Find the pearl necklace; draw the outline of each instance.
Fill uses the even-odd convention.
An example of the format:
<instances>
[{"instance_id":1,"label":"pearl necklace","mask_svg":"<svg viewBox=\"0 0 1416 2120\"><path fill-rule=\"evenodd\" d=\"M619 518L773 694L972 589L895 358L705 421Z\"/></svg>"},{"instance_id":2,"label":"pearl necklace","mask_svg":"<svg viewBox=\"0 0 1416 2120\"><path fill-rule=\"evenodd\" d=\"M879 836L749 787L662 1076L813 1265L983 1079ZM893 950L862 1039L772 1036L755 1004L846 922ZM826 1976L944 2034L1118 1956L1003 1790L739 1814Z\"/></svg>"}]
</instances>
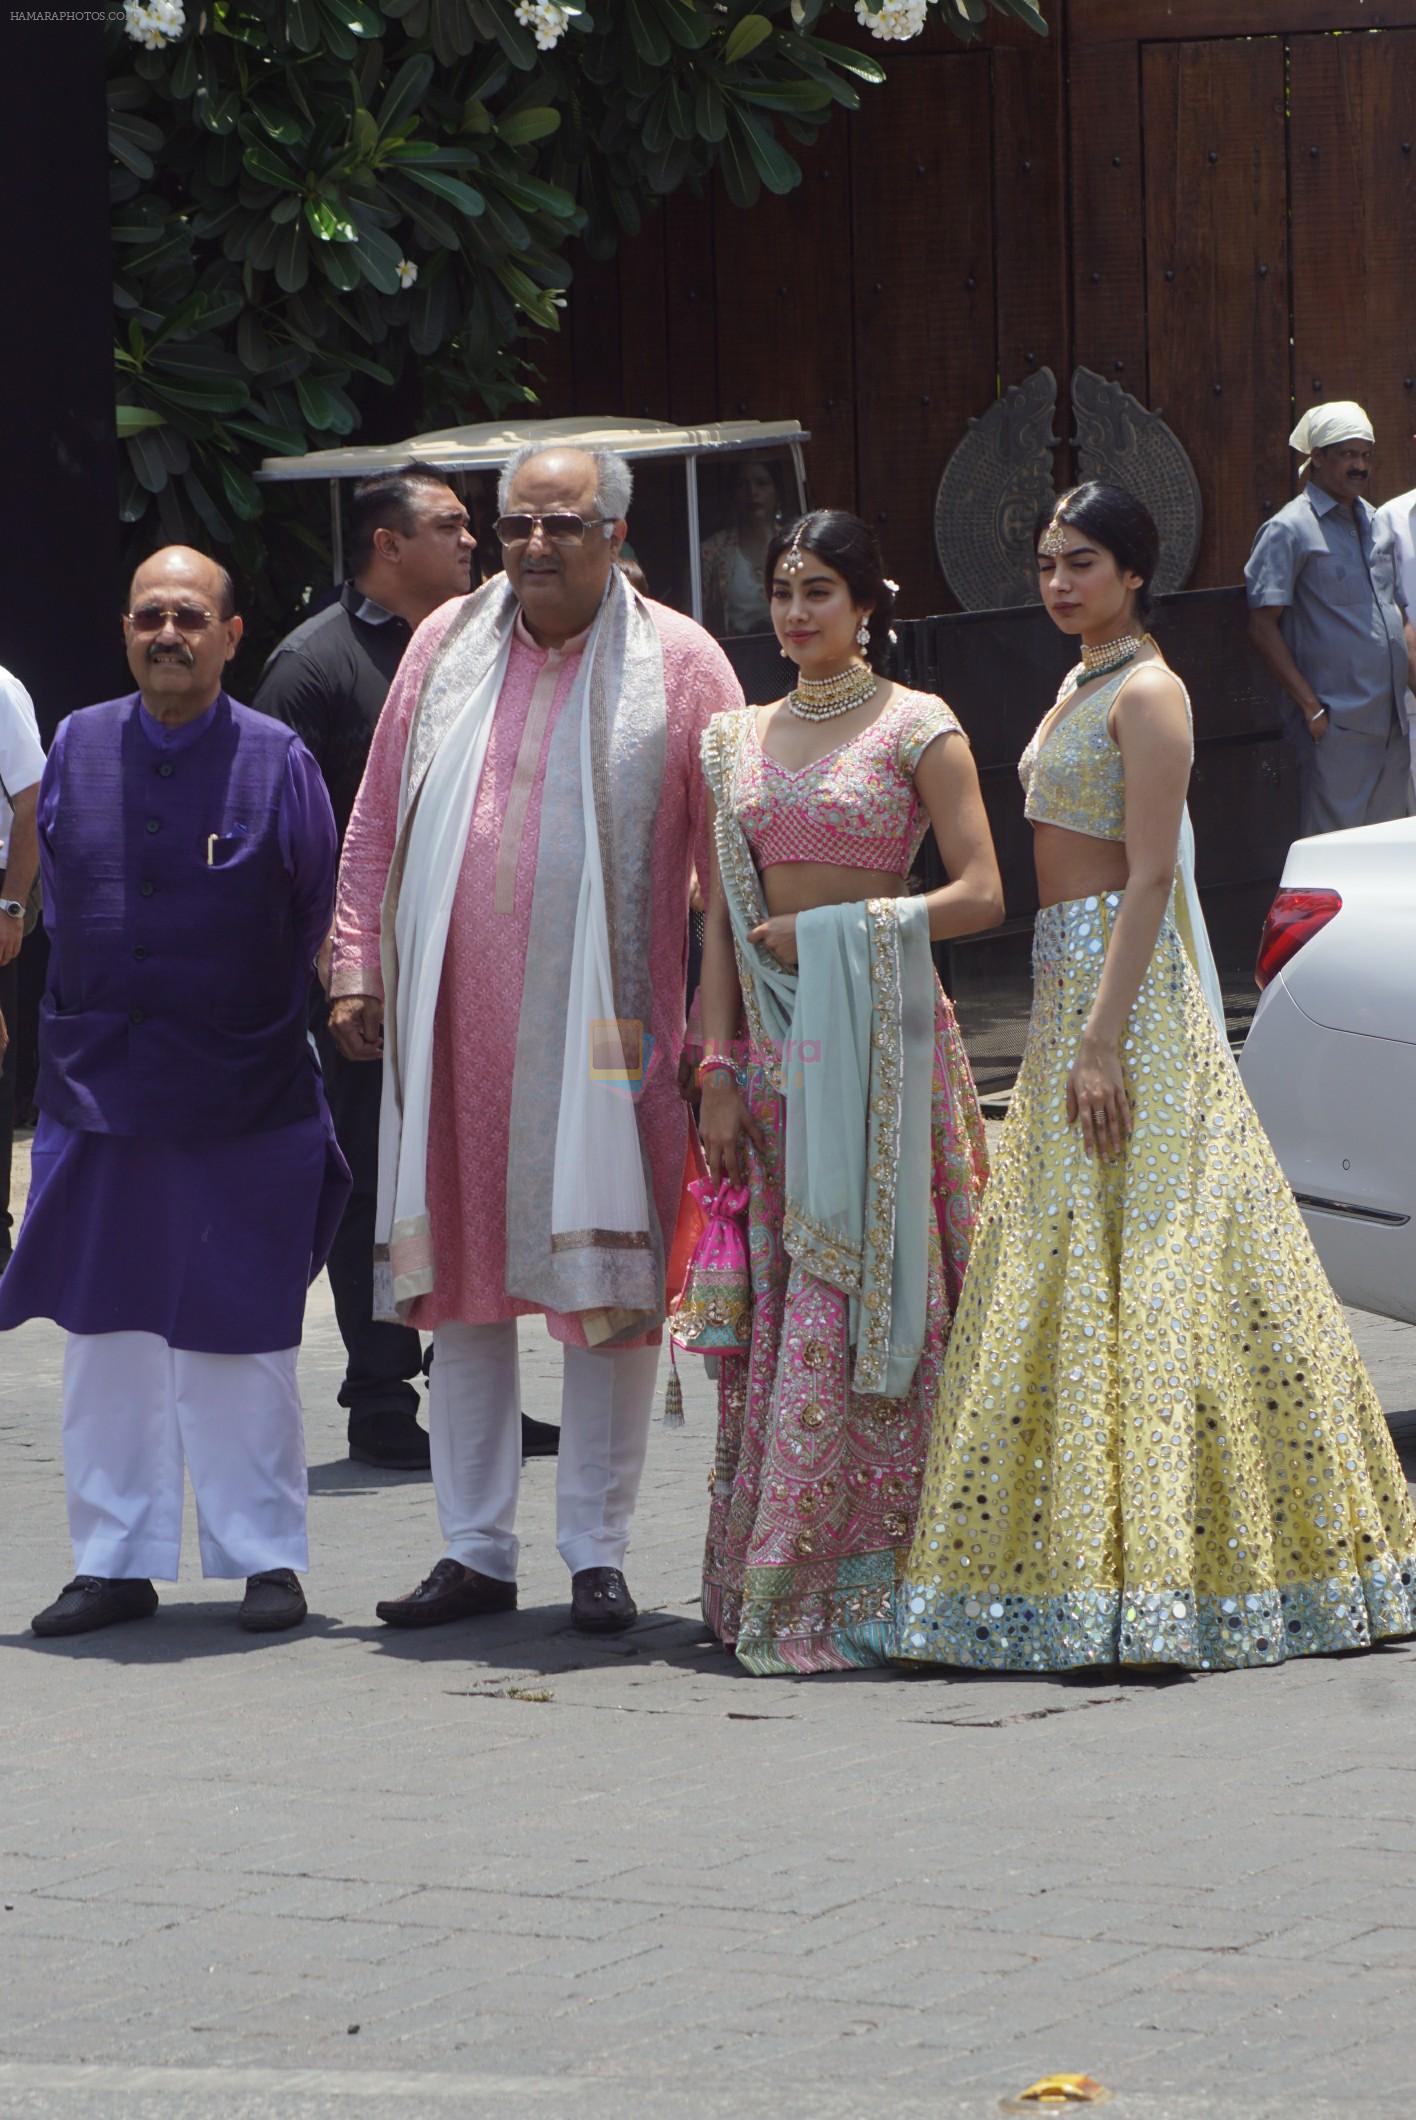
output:
<instances>
[{"instance_id":1,"label":"pearl necklace","mask_svg":"<svg viewBox=\"0 0 1416 2120\"><path fill-rule=\"evenodd\" d=\"M1082 683L1121 667L1134 658L1150 636L1127 634L1099 646L1082 645Z\"/></svg>"},{"instance_id":2,"label":"pearl necklace","mask_svg":"<svg viewBox=\"0 0 1416 2120\"><path fill-rule=\"evenodd\" d=\"M792 714L809 721L822 721L840 716L862 705L871 698L878 686L879 678L876 672L864 664L851 664L846 670L825 678L799 677L796 688L787 696L787 705Z\"/></svg>"}]
</instances>

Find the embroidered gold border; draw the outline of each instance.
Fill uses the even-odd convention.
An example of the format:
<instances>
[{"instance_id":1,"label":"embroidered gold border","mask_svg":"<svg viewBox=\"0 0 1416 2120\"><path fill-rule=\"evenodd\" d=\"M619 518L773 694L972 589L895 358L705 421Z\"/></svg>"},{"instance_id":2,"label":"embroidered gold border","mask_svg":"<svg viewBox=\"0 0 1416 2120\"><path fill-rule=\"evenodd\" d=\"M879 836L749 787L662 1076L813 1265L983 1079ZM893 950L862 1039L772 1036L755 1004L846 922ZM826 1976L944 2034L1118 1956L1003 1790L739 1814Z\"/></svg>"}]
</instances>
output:
<instances>
[{"instance_id":1,"label":"embroidered gold border","mask_svg":"<svg viewBox=\"0 0 1416 2120\"><path fill-rule=\"evenodd\" d=\"M873 996L869 1139L867 1146L867 1202L859 1323L852 1385L857 1392L883 1392L888 1377L895 1240L896 1191L903 1103L903 1034L897 899L867 900Z\"/></svg>"},{"instance_id":2,"label":"embroidered gold border","mask_svg":"<svg viewBox=\"0 0 1416 2120\"><path fill-rule=\"evenodd\" d=\"M736 777L755 710L750 707L715 716L704 733L700 757L715 801L715 853L725 886L753 916L752 926L767 917L758 874L736 814ZM784 1088L781 1063L765 1025L757 997L754 969L735 939L740 984L753 1054L760 1055L771 1087L780 1095Z\"/></svg>"},{"instance_id":3,"label":"embroidered gold border","mask_svg":"<svg viewBox=\"0 0 1416 2120\"><path fill-rule=\"evenodd\" d=\"M584 1249L631 1251L650 1250L651 1244L648 1234L642 1231L619 1231L591 1228L579 1230L552 1232L551 1249L553 1253Z\"/></svg>"}]
</instances>

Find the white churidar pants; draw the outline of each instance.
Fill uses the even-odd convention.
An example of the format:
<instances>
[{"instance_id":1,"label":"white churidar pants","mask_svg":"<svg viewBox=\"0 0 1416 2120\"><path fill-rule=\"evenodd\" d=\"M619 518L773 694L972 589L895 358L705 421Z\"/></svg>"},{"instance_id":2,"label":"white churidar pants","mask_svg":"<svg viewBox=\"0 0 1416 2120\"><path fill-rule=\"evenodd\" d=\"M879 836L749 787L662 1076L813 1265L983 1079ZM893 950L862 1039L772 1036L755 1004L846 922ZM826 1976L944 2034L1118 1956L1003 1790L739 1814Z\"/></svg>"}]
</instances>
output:
<instances>
[{"instance_id":1,"label":"white churidar pants","mask_svg":"<svg viewBox=\"0 0 1416 2120\"><path fill-rule=\"evenodd\" d=\"M206 1577L239 1578L279 1568L308 1569L306 1468L301 1405L296 1380L297 1348L238 1356L174 1350L156 1333L126 1331L97 1335L68 1335L63 1384L63 1448L69 1520L77 1573L114 1578L177 1579L182 1525L184 1458L197 1507L202 1572Z\"/></svg>"},{"instance_id":2,"label":"white churidar pants","mask_svg":"<svg viewBox=\"0 0 1416 2120\"><path fill-rule=\"evenodd\" d=\"M516 1320L483 1325L448 1323L434 1330L428 1416L434 1487L447 1556L498 1580L515 1580L520 1547L514 1531L521 1462L520 1398ZM557 1548L572 1574L592 1566L622 1567L647 1448L658 1362L658 1348L614 1350L564 1347L561 1439L557 1464Z\"/></svg>"}]
</instances>

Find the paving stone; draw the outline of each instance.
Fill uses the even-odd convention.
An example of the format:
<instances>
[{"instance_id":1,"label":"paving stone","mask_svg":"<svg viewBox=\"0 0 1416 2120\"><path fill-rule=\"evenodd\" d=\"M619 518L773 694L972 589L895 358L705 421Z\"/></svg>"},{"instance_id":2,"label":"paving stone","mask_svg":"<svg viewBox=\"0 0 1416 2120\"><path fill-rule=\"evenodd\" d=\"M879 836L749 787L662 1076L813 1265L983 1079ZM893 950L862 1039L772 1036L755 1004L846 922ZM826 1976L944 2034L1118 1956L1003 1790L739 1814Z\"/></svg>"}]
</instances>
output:
<instances>
[{"instance_id":1,"label":"paving stone","mask_svg":"<svg viewBox=\"0 0 1416 2120\"><path fill-rule=\"evenodd\" d=\"M325 1285L314 1290L301 1368L312 1469L312 1625L262 1645L232 1627L233 1586L199 1582L189 1511L187 1573L150 1625L42 1647L24 1629L70 1572L57 1441L60 1335L36 1323L0 1345L0 1508L7 1568L0 1638L7 1743L0 1764L0 2113L65 2120L345 2120L349 2109L653 2120L976 2120L1042 2072L1087 2067L1116 2090L1118 2120L1390 2120L1416 2068L1409 1995L1416 1950L1416 1887L1407 1883L1416 1753L1416 1655L1407 1650L1206 1679L855 1675L827 1681L754 1681L706 1640L694 1607L713 1419L699 1365L683 1365L689 1427L654 1433L628 1573L647 1618L631 1635L601 1644L573 1635L553 1532L553 1465L525 1469L522 1607L488 1622L396 1636L373 1621L375 1598L411 1586L439 1552L429 1482L348 1464L336 1396L342 1366ZM1389 1406L1416 1407L1416 1331L1358 1318ZM558 1355L534 1325L523 1327L526 1410L557 1417Z\"/></svg>"}]
</instances>

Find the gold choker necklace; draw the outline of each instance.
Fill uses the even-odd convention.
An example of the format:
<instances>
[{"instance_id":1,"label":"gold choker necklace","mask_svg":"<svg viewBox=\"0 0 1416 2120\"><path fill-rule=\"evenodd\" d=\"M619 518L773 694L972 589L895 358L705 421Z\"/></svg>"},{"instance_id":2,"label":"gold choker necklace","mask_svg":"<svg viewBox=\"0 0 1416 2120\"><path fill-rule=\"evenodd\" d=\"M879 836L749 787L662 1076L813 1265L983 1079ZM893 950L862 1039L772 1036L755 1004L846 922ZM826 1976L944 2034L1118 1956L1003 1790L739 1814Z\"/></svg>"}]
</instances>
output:
<instances>
[{"instance_id":1,"label":"gold choker necklace","mask_svg":"<svg viewBox=\"0 0 1416 2120\"><path fill-rule=\"evenodd\" d=\"M1114 640L1098 646L1083 644L1082 651L1083 681L1119 668L1134 658L1149 637L1145 635L1126 634Z\"/></svg>"},{"instance_id":2,"label":"gold choker necklace","mask_svg":"<svg viewBox=\"0 0 1416 2120\"><path fill-rule=\"evenodd\" d=\"M846 670L825 678L799 677L796 687L787 697L787 704L793 715L812 721L820 721L840 716L862 705L872 697L879 683L877 672L862 664L852 664Z\"/></svg>"}]
</instances>

